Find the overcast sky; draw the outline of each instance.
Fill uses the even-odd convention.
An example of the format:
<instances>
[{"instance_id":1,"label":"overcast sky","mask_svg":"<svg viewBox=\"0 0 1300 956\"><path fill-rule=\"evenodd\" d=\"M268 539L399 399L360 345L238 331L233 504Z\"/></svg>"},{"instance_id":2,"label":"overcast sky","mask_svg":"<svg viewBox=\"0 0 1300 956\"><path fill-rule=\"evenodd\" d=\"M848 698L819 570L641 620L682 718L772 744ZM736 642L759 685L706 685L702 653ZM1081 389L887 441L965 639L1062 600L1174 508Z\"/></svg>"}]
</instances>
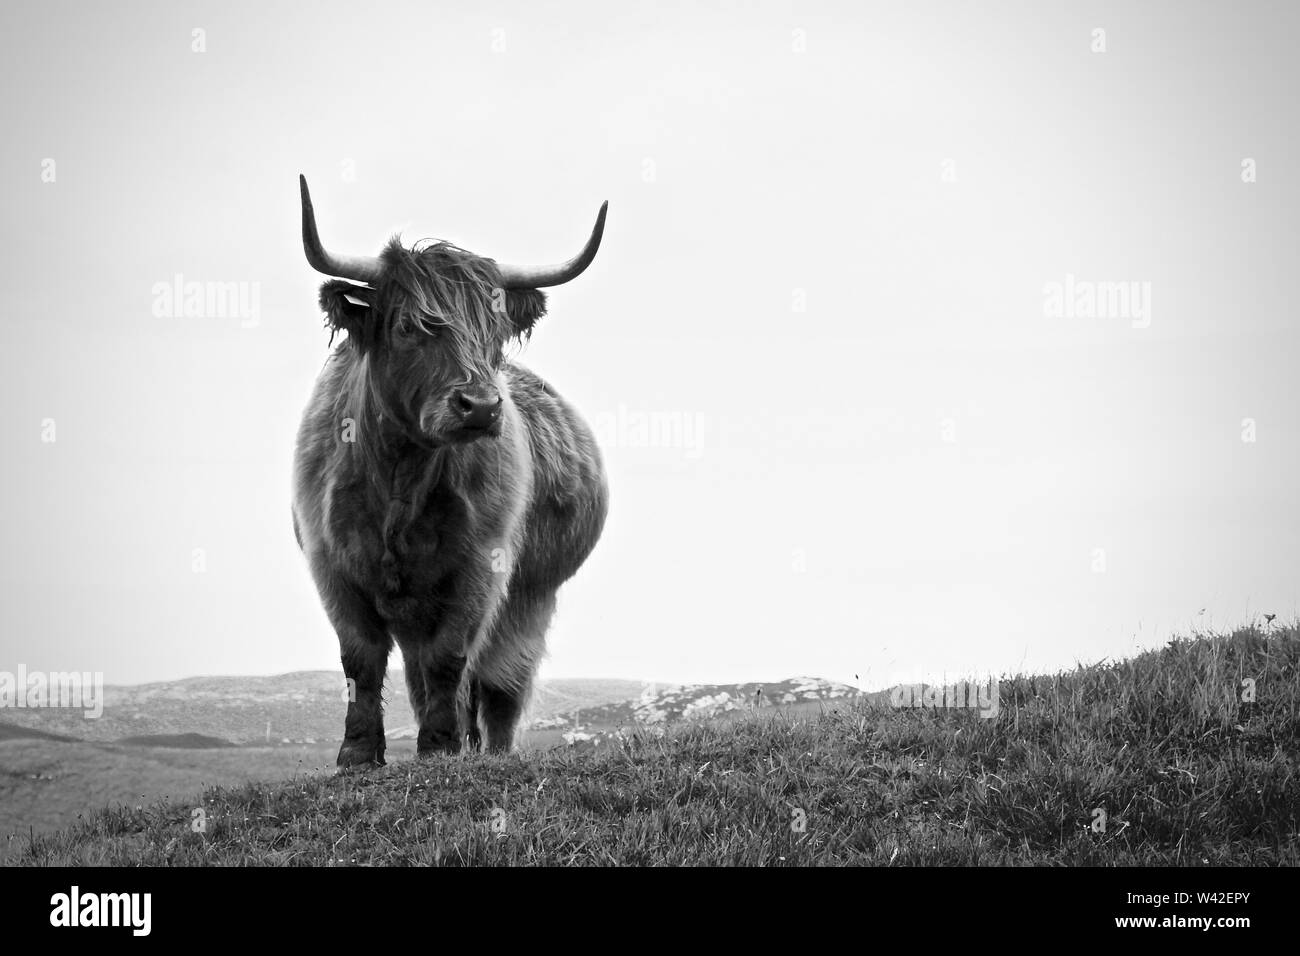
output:
<instances>
[{"instance_id":1,"label":"overcast sky","mask_svg":"<svg viewBox=\"0 0 1300 956\"><path fill-rule=\"evenodd\" d=\"M328 346L299 237L298 172L309 176L325 243L347 253L376 253L389 235L444 238L504 261L556 261L577 251L605 198L609 227L594 266L550 296L551 312L521 355L598 426L614 502L602 542L562 595L543 675L725 682L813 674L875 686L927 674L1056 668L1132 652L1199 625L1232 626L1265 611L1292 617L1300 603L1300 387L1297 383L1297 8L1275 4L844 3L6 3L0 11L3 320L0 669L101 670L109 683L337 667L337 647L290 529L290 468L294 430ZM248 308L193 315L166 300L178 274L184 283L240 283Z\"/></svg>"}]
</instances>

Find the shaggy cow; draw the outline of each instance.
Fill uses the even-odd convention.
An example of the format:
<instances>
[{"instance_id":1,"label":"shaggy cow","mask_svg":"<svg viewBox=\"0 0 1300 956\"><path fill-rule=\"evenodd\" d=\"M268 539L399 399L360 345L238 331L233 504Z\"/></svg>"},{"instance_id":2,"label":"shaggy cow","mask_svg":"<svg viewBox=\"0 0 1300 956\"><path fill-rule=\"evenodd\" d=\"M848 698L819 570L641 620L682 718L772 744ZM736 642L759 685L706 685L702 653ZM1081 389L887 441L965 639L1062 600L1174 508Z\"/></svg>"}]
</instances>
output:
<instances>
[{"instance_id":1,"label":"shaggy cow","mask_svg":"<svg viewBox=\"0 0 1300 956\"><path fill-rule=\"evenodd\" d=\"M541 288L568 282L591 264L602 237L607 204L603 205L588 244L576 258L555 267L517 267L496 263L440 241L405 248L394 238L378 257L338 256L322 248L305 179L300 177L303 239L308 263L331 278L319 291L330 334L347 332L319 376L297 436L293 512L295 533L339 642L350 691L339 767L384 763L382 686L394 641L400 647L418 728L419 754L475 749L509 750L538 665L559 586L578 570L601 534L607 508L607 484L595 438L576 412L544 380L503 356L507 345L529 335L546 308Z\"/></svg>"}]
</instances>

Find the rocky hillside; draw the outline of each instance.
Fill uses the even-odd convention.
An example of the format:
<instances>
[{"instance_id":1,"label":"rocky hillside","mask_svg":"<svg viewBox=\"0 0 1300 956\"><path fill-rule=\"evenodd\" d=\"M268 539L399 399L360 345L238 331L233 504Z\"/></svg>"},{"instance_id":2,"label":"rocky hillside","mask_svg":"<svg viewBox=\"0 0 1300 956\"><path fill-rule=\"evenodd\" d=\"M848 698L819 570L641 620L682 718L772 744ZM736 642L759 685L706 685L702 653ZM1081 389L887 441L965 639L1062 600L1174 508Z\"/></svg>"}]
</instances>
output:
<instances>
[{"instance_id":1,"label":"rocky hillside","mask_svg":"<svg viewBox=\"0 0 1300 956\"><path fill-rule=\"evenodd\" d=\"M531 727L535 736L542 731L557 731L565 743L599 742L603 737L635 728L661 728L673 723L731 718L773 708L798 710L819 709L834 702L849 703L865 696L858 688L818 678L800 677L776 682L715 685L649 685L635 698L578 709L535 720Z\"/></svg>"}]
</instances>

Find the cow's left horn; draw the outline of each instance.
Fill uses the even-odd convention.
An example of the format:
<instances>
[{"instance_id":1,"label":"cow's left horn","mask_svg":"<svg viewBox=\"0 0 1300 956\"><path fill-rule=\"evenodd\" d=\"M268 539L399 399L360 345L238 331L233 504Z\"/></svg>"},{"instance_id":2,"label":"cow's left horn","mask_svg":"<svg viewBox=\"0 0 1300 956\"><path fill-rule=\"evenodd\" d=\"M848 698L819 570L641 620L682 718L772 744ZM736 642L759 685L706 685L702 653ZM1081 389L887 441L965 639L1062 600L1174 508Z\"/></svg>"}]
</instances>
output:
<instances>
[{"instance_id":1,"label":"cow's left horn","mask_svg":"<svg viewBox=\"0 0 1300 956\"><path fill-rule=\"evenodd\" d=\"M608 201L602 204L592 233L583 250L576 256L562 264L549 266L517 266L499 263L498 268L503 285L507 288L533 289L560 285L578 276L591 264L599 248L605 223Z\"/></svg>"},{"instance_id":2,"label":"cow's left horn","mask_svg":"<svg viewBox=\"0 0 1300 956\"><path fill-rule=\"evenodd\" d=\"M300 185L302 212L302 232L305 254L310 265L322 274L368 283L378 280L382 270L378 258L369 256L348 256L331 253L322 246L316 226L314 211L305 177L300 174Z\"/></svg>"}]
</instances>

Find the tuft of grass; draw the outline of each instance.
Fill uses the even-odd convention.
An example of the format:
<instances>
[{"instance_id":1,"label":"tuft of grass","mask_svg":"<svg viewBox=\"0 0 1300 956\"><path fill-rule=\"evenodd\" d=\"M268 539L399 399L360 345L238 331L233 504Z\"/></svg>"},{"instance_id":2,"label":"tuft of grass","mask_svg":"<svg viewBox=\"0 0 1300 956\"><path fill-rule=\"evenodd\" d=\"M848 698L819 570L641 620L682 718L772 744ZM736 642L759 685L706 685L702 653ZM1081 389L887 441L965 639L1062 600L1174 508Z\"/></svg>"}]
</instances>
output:
<instances>
[{"instance_id":1,"label":"tuft of grass","mask_svg":"<svg viewBox=\"0 0 1300 956\"><path fill-rule=\"evenodd\" d=\"M1187 638L1125 661L1087 666L1050 676L1019 676L1001 681L997 717L961 710L896 709L876 703L833 705L815 717L759 715L722 724L687 724L657 734L634 729L613 744L586 751L554 750L505 756L467 755L404 762L364 774L302 776L289 782L209 789L196 806L160 803L149 808L106 810L63 832L33 838L14 861L22 865L1180 865L1299 865L1300 635L1293 626ZM1254 683L1255 701L1242 701L1247 679Z\"/></svg>"}]
</instances>

